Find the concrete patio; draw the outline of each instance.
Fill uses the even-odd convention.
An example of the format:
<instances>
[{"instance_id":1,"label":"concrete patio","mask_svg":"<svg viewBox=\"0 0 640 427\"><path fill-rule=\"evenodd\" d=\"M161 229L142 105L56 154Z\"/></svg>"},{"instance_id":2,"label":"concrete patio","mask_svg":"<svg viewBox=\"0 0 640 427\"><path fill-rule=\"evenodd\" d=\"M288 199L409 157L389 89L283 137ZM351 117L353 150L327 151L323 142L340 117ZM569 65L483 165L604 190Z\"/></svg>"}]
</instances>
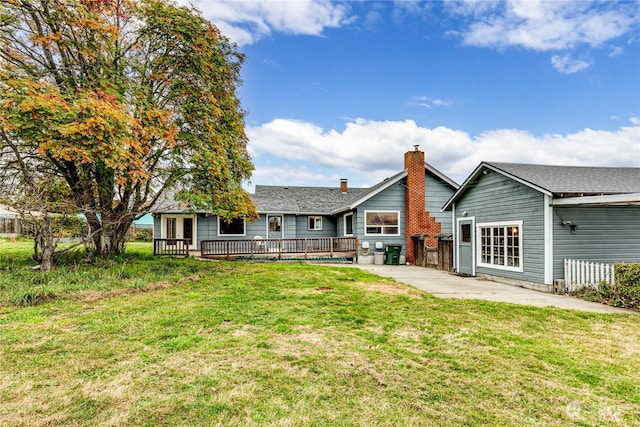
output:
<instances>
[{"instance_id":1,"label":"concrete patio","mask_svg":"<svg viewBox=\"0 0 640 427\"><path fill-rule=\"evenodd\" d=\"M472 299L545 307L550 306L559 308L601 313L617 313L640 314L633 310L618 308L598 303L590 302L568 296L540 292L516 286L473 277L464 277L435 269L400 265L349 264L340 266L356 267L383 277L391 278L399 282L407 284L441 298L449 298Z\"/></svg>"}]
</instances>

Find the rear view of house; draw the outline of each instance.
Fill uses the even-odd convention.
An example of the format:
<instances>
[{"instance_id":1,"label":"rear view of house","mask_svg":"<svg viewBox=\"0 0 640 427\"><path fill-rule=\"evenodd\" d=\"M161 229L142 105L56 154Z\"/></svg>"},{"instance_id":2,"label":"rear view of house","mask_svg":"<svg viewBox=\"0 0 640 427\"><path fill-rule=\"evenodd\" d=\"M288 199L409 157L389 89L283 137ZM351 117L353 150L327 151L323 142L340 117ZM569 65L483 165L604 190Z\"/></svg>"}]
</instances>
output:
<instances>
[{"instance_id":1,"label":"rear view of house","mask_svg":"<svg viewBox=\"0 0 640 427\"><path fill-rule=\"evenodd\" d=\"M400 257L408 262L414 262L414 235L424 235L428 244L436 246L436 234L452 232L451 214L442 212L440 208L452 195L458 187L456 183L433 167L425 162L425 154L416 147L405 154L405 169L371 187L361 188L349 187L347 179L342 179L337 187L269 186L257 185L252 198L259 215L257 221L249 222L240 217L229 222L204 212L191 213L185 210L157 210L154 214L154 239L189 239L191 250L198 250L205 241L255 241L279 239L302 239L351 238L357 242L356 255L360 263L372 262L377 248L384 248L390 245L400 248Z\"/></svg>"},{"instance_id":2,"label":"rear view of house","mask_svg":"<svg viewBox=\"0 0 640 427\"><path fill-rule=\"evenodd\" d=\"M482 162L443 207L450 212L454 224L455 270L462 274L488 276L549 292L555 280L564 278L564 259L573 259L598 262L640 262L640 168L611 168L556 166Z\"/></svg>"}]
</instances>

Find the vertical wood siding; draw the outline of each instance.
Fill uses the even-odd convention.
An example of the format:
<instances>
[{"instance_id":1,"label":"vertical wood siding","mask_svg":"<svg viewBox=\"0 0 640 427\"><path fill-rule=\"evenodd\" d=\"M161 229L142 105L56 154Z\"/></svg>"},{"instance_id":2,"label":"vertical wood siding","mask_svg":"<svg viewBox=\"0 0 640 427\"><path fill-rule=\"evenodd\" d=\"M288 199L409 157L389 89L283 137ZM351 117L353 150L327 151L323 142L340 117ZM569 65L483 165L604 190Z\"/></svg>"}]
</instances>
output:
<instances>
[{"instance_id":1,"label":"vertical wood siding","mask_svg":"<svg viewBox=\"0 0 640 427\"><path fill-rule=\"evenodd\" d=\"M555 207L554 212L554 278L563 278L564 273L563 262L564 258L596 262L612 263L619 262L640 262L640 206L584 206L582 207ZM570 225L562 225L563 220L571 222L578 227L572 234Z\"/></svg>"},{"instance_id":2,"label":"vertical wood siding","mask_svg":"<svg viewBox=\"0 0 640 427\"><path fill-rule=\"evenodd\" d=\"M471 189L466 192L456 204L456 217L461 218L463 212L467 211L467 217L475 217L476 225L480 223L512 221L523 220L522 240L523 256L523 273L477 266L477 273L509 278L537 283L544 283L544 195L537 191L495 172L491 172L486 175L482 175ZM476 234L476 245L480 244L479 238Z\"/></svg>"}]
</instances>

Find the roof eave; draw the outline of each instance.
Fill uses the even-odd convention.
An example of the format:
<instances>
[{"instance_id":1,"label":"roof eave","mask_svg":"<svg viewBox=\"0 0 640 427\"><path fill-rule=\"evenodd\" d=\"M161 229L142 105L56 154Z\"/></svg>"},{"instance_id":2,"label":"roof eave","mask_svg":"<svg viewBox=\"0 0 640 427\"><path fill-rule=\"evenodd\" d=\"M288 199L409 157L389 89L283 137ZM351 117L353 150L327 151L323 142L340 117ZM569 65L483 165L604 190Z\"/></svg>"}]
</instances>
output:
<instances>
[{"instance_id":1,"label":"roof eave","mask_svg":"<svg viewBox=\"0 0 640 427\"><path fill-rule=\"evenodd\" d=\"M451 206L462 194L466 192L468 188L478 177L486 169L493 171L509 178L524 185L549 196L553 196L552 192L542 187L536 185L517 176L500 169L486 162L481 162L467 179L463 183L458 189L443 206L441 210L444 211L448 210Z\"/></svg>"},{"instance_id":2,"label":"roof eave","mask_svg":"<svg viewBox=\"0 0 640 427\"><path fill-rule=\"evenodd\" d=\"M431 165L429 163L425 162L425 166L426 170L446 183L456 190L460 187L460 185Z\"/></svg>"},{"instance_id":3,"label":"roof eave","mask_svg":"<svg viewBox=\"0 0 640 427\"><path fill-rule=\"evenodd\" d=\"M625 194L617 194L593 196L574 197L564 198L556 198L552 200L552 206L565 206L588 205L640 205L640 193L627 193Z\"/></svg>"},{"instance_id":4,"label":"roof eave","mask_svg":"<svg viewBox=\"0 0 640 427\"><path fill-rule=\"evenodd\" d=\"M349 204L336 209L330 213L334 215L348 210L351 210L368 200L376 195L380 193L407 176L408 172L406 169L392 178L387 179L387 182L385 182L374 190L369 192L359 199Z\"/></svg>"}]
</instances>

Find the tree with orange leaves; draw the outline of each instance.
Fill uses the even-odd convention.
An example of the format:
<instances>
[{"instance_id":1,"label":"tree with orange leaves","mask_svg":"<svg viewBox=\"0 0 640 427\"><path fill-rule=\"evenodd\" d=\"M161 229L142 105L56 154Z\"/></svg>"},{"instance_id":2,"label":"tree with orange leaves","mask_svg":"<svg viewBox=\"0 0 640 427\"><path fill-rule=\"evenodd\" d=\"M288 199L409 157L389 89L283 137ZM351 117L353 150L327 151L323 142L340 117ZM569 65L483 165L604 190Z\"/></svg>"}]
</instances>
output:
<instances>
[{"instance_id":1,"label":"tree with orange leaves","mask_svg":"<svg viewBox=\"0 0 640 427\"><path fill-rule=\"evenodd\" d=\"M248 141L244 129L244 115L236 92L243 58L236 47L195 9L179 6L168 0L4 0L0 7L0 164L5 176L27 180L18 167L16 155L30 165L28 176L39 182L64 183L76 210L86 216L91 238L91 249L101 256L123 252L126 232L134 219L144 213L168 193L186 206L228 218L238 217L255 218L256 213L249 196L242 188L242 181L249 178L253 169L246 147Z\"/></svg>"}]
</instances>

